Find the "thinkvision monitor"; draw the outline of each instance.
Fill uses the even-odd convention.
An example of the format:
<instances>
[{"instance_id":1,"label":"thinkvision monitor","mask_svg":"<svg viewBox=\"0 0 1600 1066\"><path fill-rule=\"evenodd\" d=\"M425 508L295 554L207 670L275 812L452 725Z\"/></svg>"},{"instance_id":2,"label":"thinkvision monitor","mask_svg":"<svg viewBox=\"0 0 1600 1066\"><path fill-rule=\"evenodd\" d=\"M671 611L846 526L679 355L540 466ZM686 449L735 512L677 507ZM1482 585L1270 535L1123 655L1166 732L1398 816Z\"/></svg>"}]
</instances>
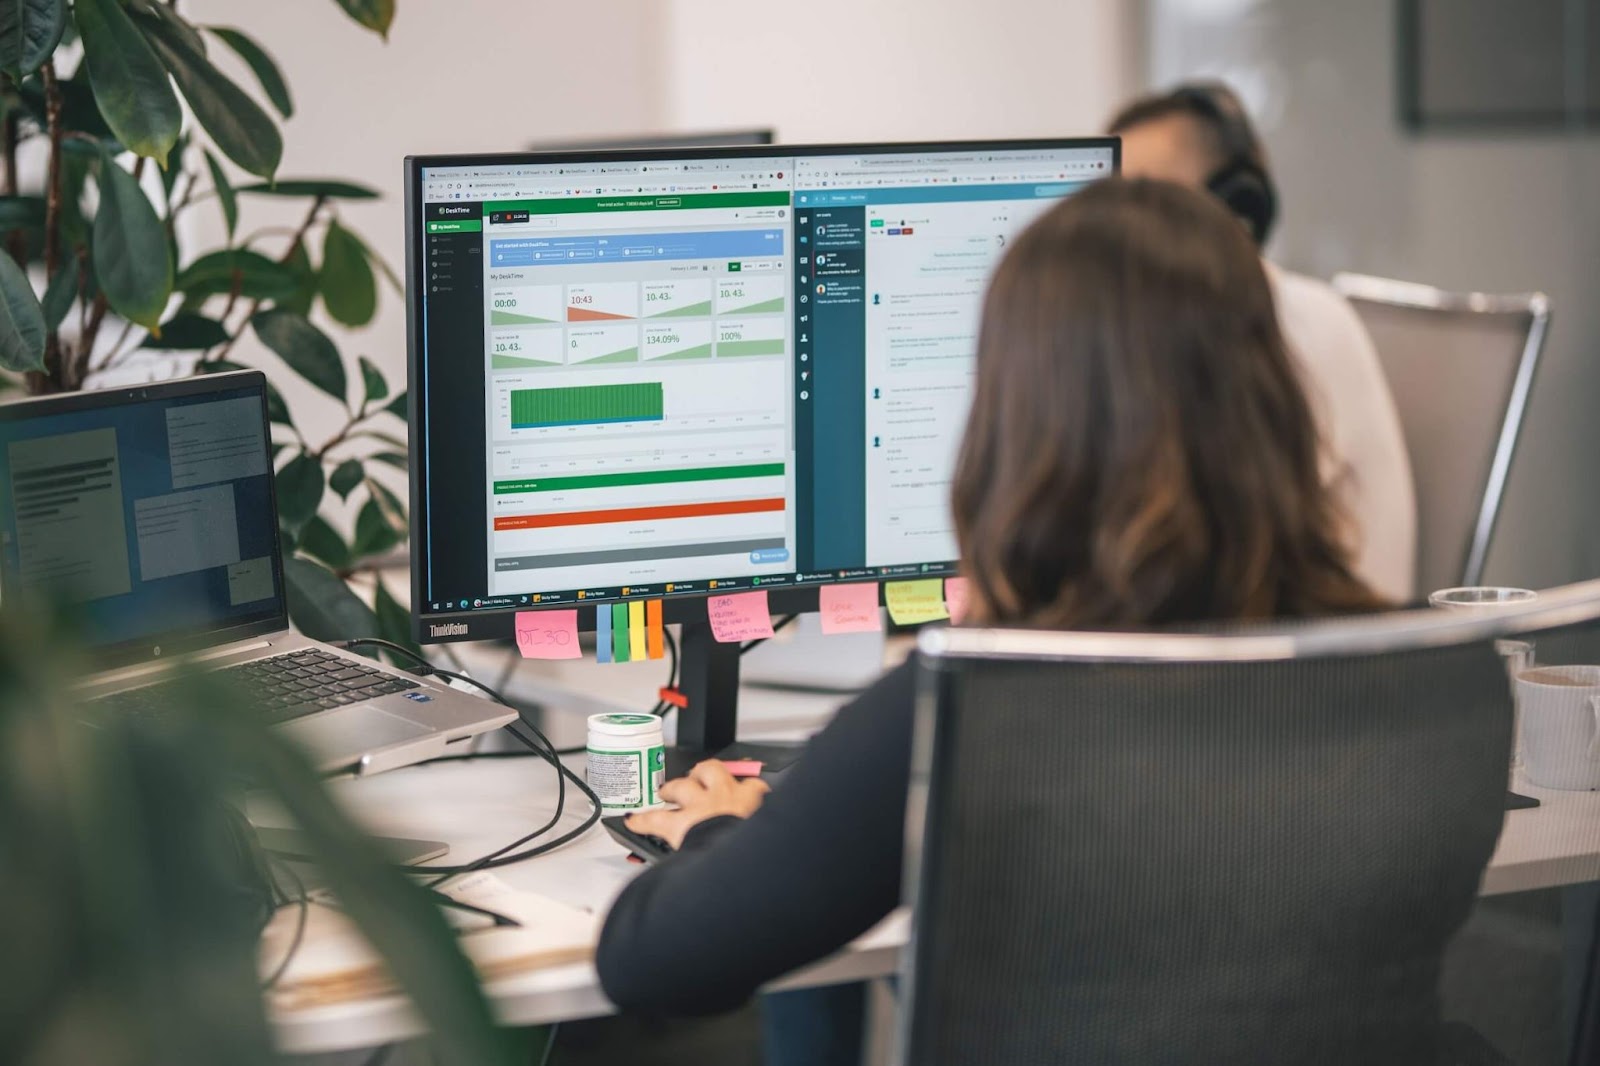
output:
<instances>
[{"instance_id":1,"label":"thinkvision monitor","mask_svg":"<svg viewBox=\"0 0 1600 1066\"><path fill-rule=\"evenodd\" d=\"M1099 138L1035 142L610 151L408 158L406 174L413 499L413 612L423 641L512 636L516 611L578 607L580 627L593 628L596 606L662 599L665 622L703 622L707 595L764 588L774 613L815 609L821 584L955 574L957 551L947 496L969 402L981 302L988 278L1011 238L1057 200L1117 170L1117 141Z\"/></svg>"}]
</instances>

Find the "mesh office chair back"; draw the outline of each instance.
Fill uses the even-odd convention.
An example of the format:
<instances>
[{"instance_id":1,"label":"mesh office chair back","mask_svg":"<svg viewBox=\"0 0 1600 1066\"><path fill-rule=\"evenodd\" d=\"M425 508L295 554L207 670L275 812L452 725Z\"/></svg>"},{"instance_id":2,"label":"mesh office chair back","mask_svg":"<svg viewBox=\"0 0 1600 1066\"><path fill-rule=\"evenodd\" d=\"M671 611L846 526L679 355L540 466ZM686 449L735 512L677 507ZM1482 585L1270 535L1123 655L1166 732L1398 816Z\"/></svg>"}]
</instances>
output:
<instances>
[{"instance_id":1,"label":"mesh office chair back","mask_svg":"<svg viewBox=\"0 0 1600 1066\"><path fill-rule=\"evenodd\" d=\"M1549 321L1549 301L1541 294L1450 293L1427 286L1361 275L1339 274L1333 285L1348 297L1371 334L1395 400L1412 465L1418 505L1417 598L1439 588L1480 584Z\"/></svg>"},{"instance_id":2,"label":"mesh office chair back","mask_svg":"<svg viewBox=\"0 0 1600 1066\"><path fill-rule=\"evenodd\" d=\"M907 876L915 909L913 943L905 964L899 1061L917 1066L1152 1063L1434 1063L1439 1039L1438 979L1442 949L1467 916L1501 828L1511 734L1510 689L1492 638L1600 615L1600 582L1562 599L1568 615L1520 611L1493 618L1432 611L1229 635L1110 635L960 630L925 633L908 821Z\"/></svg>"}]
</instances>

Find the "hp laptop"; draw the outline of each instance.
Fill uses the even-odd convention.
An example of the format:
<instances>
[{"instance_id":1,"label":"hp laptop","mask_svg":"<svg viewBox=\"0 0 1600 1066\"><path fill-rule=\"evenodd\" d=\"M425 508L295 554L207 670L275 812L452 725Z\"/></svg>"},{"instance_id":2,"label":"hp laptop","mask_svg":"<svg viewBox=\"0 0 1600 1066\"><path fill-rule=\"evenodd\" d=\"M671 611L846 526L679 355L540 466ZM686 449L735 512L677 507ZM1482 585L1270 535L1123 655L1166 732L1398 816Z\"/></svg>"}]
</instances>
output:
<instances>
[{"instance_id":1,"label":"hp laptop","mask_svg":"<svg viewBox=\"0 0 1600 1066\"><path fill-rule=\"evenodd\" d=\"M266 402L266 378L250 370L149 385L0 404L0 589L7 602L43 595L73 611L104 668L84 681L86 698L112 700L118 712L160 715L171 695L173 663L226 673L241 695L239 713L261 714L305 748L324 773L374 773L433 757L452 744L506 724L517 716L503 707L298 635L289 626Z\"/></svg>"}]
</instances>

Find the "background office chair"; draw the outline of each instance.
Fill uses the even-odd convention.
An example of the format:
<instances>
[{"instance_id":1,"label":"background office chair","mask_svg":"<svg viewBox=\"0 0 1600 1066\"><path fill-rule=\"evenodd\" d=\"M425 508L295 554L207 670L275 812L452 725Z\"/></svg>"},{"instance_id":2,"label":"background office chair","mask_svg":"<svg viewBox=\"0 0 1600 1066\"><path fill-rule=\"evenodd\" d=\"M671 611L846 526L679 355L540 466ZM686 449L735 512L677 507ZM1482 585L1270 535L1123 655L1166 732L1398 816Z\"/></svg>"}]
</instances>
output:
<instances>
[{"instance_id":1,"label":"background office chair","mask_svg":"<svg viewBox=\"0 0 1600 1066\"><path fill-rule=\"evenodd\" d=\"M1332 282L1350 300L1372 336L1395 399L1412 464L1418 504L1417 598L1439 588L1481 583L1486 558L1550 319L1549 301L1543 294L1499 295L1448 292L1427 286L1342 272Z\"/></svg>"},{"instance_id":2,"label":"background office chair","mask_svg":"<svg viewBox=\"0 0 1600 1066\"><path fill-rule=\"evenodd\" d=\"M1492 638L1600 618L1600 581L1491 618L1426 611L1224 635L1076 634L952 629L923 634L918 724L908 818L907 875L914 907L914 935L904 968L899 1061L919 1066L1096 1063L1478 1063L1497 1059L1462 1026L1443 1038L1437 987L1443 948L1468 915L1503 821L1511 720L1509 686Z\"/></svg>"}]
</instances>

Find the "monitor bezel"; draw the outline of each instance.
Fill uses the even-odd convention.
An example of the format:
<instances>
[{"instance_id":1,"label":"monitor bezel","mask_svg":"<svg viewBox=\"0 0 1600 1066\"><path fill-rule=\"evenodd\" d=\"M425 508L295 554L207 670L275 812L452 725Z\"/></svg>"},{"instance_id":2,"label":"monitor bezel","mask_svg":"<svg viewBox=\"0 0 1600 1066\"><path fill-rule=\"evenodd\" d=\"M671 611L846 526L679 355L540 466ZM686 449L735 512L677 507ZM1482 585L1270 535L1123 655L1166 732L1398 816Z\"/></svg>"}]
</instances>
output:
<instances>
[{"instance_id":1,"label":"monitor bezel","mask_svg":"<svg viewBox=\"0 0 1600 1066\"><path fill-rule=\"evenodd\" d=\"M272 610L223 627L194 627L172 630L128 641L90 645L95 668L110 669L164 660L184 653L203 650L288 630L286 577L276 487L269 460L269 497L272 517L272 549L278 592L277 603ZM115 407L133 403L154 402L245 389L252 391L259 400L269 456L272 448L266 375L254 369L195 375L147 384L26 398L0 403L0 421L13 422ZM26 610L26 592L15 590ZM13 601L12 589L5 593L6 602Z\"/></svg>"},{"instance_id":2,"label":"monitor bezel","mask_svg":"<svg viewBox=\"0 0 1600 1066\"><path fill-rule=\"evenodd\" d=\"M409 517L411 544L411 616L413 636L422 644L515 637L515 616L525 611L576 610L579 631L594 631L597 606L569 602L423 613L422 564L429 549L420 506L424 468L421 456L425 433L420 407L420 322L424 287L416 282L422 271L421 243L425 228L422 174L428 168L705 160L727 158L777 158L861 154L931 154L979 151L1078 150L1111 149L1111 177L1121 173L1121 138L1114 136L988 140L703 147L664 150L659 148L465 154L410 155L404 161L405 257L408 403ZM795 586L773 586L764 590L738 589L729 592L767 591L770 611L777 616L818 610L820 587L877 580L882 603L884 579L853 578ZM705 591L657 596L631 597L617 602L663 601L663 622L670 624L706 622L706 599L721 592ZM603 606L608 610L616 604L608 600Z\"/></svg>"}]
</instances>

